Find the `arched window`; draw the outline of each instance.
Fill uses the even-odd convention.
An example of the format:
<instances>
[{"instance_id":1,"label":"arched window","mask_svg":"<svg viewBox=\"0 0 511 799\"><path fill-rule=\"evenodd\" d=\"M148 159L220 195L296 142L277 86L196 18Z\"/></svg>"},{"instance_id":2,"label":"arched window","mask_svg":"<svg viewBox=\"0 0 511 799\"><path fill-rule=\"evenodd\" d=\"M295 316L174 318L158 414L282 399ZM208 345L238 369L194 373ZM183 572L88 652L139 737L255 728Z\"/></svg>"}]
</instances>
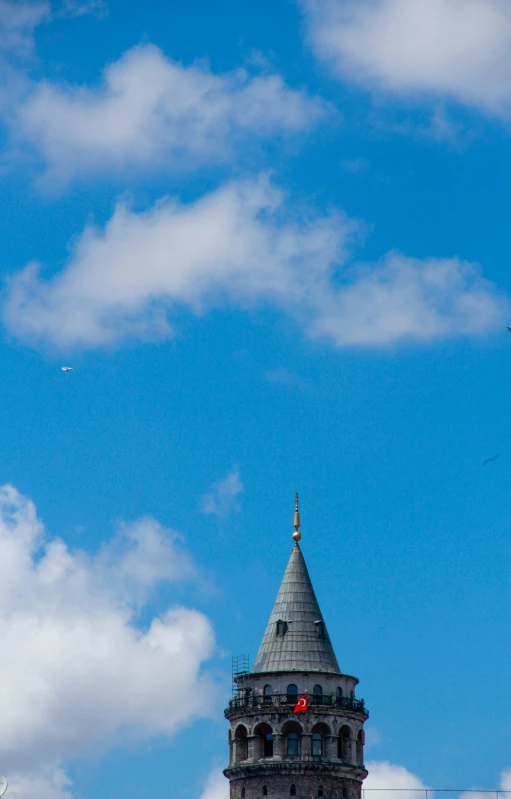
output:
<instances>
[{"instance_id":1,"label":"arched window","mask_svg":"<svg viewBox=\"0 0 511 799\"><path fill-rule=\"evenodd\" d=\"M297 700L298 690L297 686L294 684L290 684L287 688L287 699L289 703L296 703Z\"/></svg>"},{"instance_id":2,"label":"arched window","mask_svg":"<svg viewBox=\"0 0 511 799\"><path fill-rule=\"evenodd\" d=\"M341 728L338 740L338 757L339 759L347 762L351 762L352 753L351 750L351 729L346 725Z\"/></svg>"},{"instance_id":3,"label":"arched window","mask_svg":"<svg viewBox=\"0 0 511 799\"><path fill-rule=\"evenodd\" d=\"M290 796L296 796L296 787L295 785L291 785L290 790Z\"/></svg>"},{"instance_id":4,"label":"arched window","mask_svg":"<svg viewBox=\"0 0 511 799\"><path fill-rule=\"evenodd\" d=\"M247 759L248 757L248 746L247 731L244 726L240 725L236 730L235 735L235 762L238 763Z\"/></svg>"},{"instance_id":5,"label":"arched window","mask_svg":"<svg viewBox=\"0 0 511 799\"><path fill-rule=\"evenodd\" d=\"M263 692L264 698L264 700L263 700L265 704L271 704L272 700L272 686L268 684L264 688Z\"/></svg>"},{"instance_id":6,"label":"arched window","mask_svg":"<svg viewBox=\"0 0 511 799\"><path fill-rule=\"evenodd\" d=\"M323 738L321 734L316 732L312 736L312 757L321 757L323 754Z\"/></svg>"},{"instance_id":7,"label":"arched window","mask_svg":"<svg viewBox=\"0 0 511 799\"><path fill-rule=\"evenodd\" d=\"M268 796L267 786L263 786L262 795L264 796Z\"/></svg>"},{"instance_id":8,"label":"arched window","mask_svg":"<svg viewBox=\"0 0 511 799\"><path fill-rule=\"evenodd\" d=\"M365 740L364 731L360 730L357 736L356 749L356 760L358 765L363 765L364 761L364 746Z\"/></svg>"},{"instance_id":9,"label":"arched window","mask_svg":"<svg viewBox=\"0 0 511 799\"><path fill-rule=\"evenodd\" d=\"M321 757L328 758L329 754L328 747L328 742L332 733L330 728L324 721L313 725L311 732L311 756L315 758Z\"/></svg>"},{"instance_id":10,"label":"arched window","mask_svg":"<svg viewBox=\"0 0 511 799\"><path fill-rule=\"evenodd\" d=\"M355 695L354 692L354 690L351 690L350 695L351 700L353 700Z\"/></svg>"},{"instance_id":11,"label":"arched window","mask_svg":"<svg viewBox=\"0 0 511 799\"><path fill-rule=\"evenodd\" d=\"M343 799L347 799L348 795L347 789L345 788L343 788L343 793L342 791L343 797Z\"/></svg>"},{"instance_id":12,"label":"arched window","mask_svg":"<svg viewBox=\"0 0 511 799\"><path fill-rule=\"evenodd\" d=\"M316 684L313 689L313 703L317 704L321 704L323 693L322 686L318 684Z\"/></svg>"},{"instance_id":13,"label":"arched window","mask_svg":"<svg viewBox=\"0 0 511 799\"><path fill-rule=\"evenodd\" d=\"M337 704L340 705L342 704L343 695L343 691L341 687L337 687L336 690L336 696Z\"/></svg>"},{"instance_id":14,"label":"arched window","mask_svg":"<svg viewBox=\"0 0 511 799\"><path fill-rule=\"evenodd\" d=\"M300 724L296 721L289 720L281 727L281 733L286 741L284 750L288 756L293 757L300 755L301 749L301 737L303 733L303 730Z\"/></svg>"},{"instance_id":15,"label":"arched window","mask_svg":"<svg viewBox=\"0 0 511 799\"><path fill-rule=\"evenodd\" d=\"M287 754L290 756L298 756L298 734L294 732L290 732L287 736Z\"/></svg>"},{"instance_id":16,"label":"arched window","mask_svg":"<svg viewBox=\"0 0 511 799\"><path fill-rule=\"evenodd\" d=\"M246 793L245 789L243 786L241 793L241 799L245 799Z\"/></svg>"},{"instance_id":17,"label":"arched window","mask_svg":"<svg viewBox=\"0 0 511 799\"><path fill-rule=\"evenodd\" d=\"M321 784L318 788L318 797L322 797L324 796L323 787Z\"/></svg>"},{"instance_id":18,"label":"arched window","mask_svg":"<svg viewBox=\"0 0 511 799\"><path fill-rule=\"evenodd\" d=\"M270 725L264 722L257 725L254 730L255 743L254 754L256 761L262 758L273 757L273 731Z\"/></svg>"}]
</instances>

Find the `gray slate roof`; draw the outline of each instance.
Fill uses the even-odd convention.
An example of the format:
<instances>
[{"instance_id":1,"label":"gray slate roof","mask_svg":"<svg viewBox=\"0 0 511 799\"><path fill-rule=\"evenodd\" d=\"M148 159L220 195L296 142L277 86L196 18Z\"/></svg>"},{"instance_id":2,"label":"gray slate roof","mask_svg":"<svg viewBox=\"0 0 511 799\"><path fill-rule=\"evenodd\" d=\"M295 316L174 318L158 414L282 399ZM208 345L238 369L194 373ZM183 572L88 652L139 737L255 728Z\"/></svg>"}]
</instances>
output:
<instances>
[{"instance_id":1,"label":"gray slate roof","mask_svg":"<svg viewBox=\"0 0 511 799\"><path fill-rule=\"evenodd\" d=\"M253 673L276 671L320 671L334 673L339 673L340 669L322 616L300 547L295 544L264 636L252 670ZM277 621L285 621L289 625L285 635L277 635ZM324 626L324 637L319 637L318 626L315 622L322 622Z\"/></svg>"}]
</instances>

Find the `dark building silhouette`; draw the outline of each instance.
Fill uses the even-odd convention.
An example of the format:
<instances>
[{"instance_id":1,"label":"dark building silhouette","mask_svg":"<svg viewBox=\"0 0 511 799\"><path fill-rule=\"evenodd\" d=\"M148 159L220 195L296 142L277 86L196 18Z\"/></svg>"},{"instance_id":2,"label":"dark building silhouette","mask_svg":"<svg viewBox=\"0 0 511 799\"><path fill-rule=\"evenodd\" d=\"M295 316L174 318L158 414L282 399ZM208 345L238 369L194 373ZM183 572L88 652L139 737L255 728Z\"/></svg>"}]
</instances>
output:
<instances>
[{"instance_id":1,"label":"dark building silhouette","mask_svg":"<svg viewBox=\"0 0 511 799\"><path fill-rule=\"evenodd\" d=\"M235 693L225 714L230 723L229 736L230 755L229 766L224 772L230 783L230 799L253 799L266 796L273 799L359 799L363 780L367 775L364 765L364 723L369 716L362 700L354 697L358 678L341 673L314 591L300 546L298 495L295 517L294 547L252 671L239 671L234 677ZM296 703L305 693L308 698L308 711L294 714Z\"/></svg>"}]
</instances>

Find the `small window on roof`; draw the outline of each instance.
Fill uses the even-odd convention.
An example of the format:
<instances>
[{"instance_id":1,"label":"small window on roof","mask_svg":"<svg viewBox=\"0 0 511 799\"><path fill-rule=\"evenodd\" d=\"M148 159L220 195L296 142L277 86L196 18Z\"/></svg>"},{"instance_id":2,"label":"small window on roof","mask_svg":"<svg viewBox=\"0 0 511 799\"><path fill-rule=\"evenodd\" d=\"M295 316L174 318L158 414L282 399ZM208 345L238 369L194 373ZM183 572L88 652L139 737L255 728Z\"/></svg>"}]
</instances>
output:
<instances>
[{"instance_id":1,"label":"small window on roof","mask_svg":"<svg viewBox=\"0 0 511 799\"><path fill-rule=\"evenodd\" d=\"M325 626L323 621L316 621L315 624L317 633L317 637L323 639L325 636Z\"/></svg>"},{"instance_id":2,"label":"small window on roof","mask_svg":"<svg viewBox=\"0 0 511 799\"><path fill-rule=\"evenodd\" d=\"M279 635L284 635L287 631L288 626L286 621L280 620L278 620L276 626L276 634Z\"/></svg>"}]
</instances>

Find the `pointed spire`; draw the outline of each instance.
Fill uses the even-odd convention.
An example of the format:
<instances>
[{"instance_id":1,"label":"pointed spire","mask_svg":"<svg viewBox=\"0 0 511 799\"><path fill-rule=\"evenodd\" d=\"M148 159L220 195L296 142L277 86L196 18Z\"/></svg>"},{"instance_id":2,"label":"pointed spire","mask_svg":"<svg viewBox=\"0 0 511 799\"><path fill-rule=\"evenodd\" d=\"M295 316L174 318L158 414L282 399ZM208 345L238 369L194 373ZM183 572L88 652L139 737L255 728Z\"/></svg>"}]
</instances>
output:
<instances>
[{"instance_id":1,"label":"pointed spire","mask_svg":"<svg viewBox=\"0 0 511 799\"><path fill-rule=\"evenodd\" d=\"M294 525L295 531L292 536L297 544L301 539L301 535L299 531L300 524L299 503L299 496L298 491L295 496L296 503L295 506L294 521Z\"/></svg>"},{"instance_id":2,"label":"pointed spire","mask_svg":"<svg viewBox=\"0 0 511 799\"><path fill-rule=\"evenodd\" d=\"M293 536L296 542L293 548L283 580L258 653L253 668L254 673L276 671L319 671L333 673L340 673L340 669L317 601L304 558L298 543L301 537L299 532L300 520L298 506L298 495L296 495L296 506L294 523L295 529Z\"/></svg>"}]
</instances>

